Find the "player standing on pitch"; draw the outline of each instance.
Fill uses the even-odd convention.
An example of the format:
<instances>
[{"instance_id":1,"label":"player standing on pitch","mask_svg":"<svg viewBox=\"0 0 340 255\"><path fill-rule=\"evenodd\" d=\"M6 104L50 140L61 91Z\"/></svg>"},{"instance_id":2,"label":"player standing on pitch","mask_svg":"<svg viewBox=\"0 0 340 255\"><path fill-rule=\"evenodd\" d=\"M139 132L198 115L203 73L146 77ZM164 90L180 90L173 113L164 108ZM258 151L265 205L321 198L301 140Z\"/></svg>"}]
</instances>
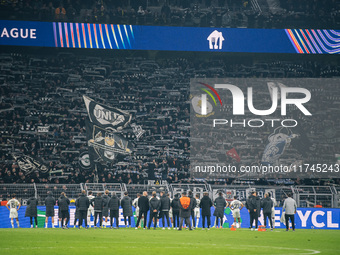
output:
<instances>
[{"instance_id":1,"label":"player standing on pitch","mask_svg":"<svg viewBox=\"0 0 340 255\"><path fill-rule=\"evenodd\" d=\"M192 223L192 227L195 228L196 224L195 216L195 212L194 211L197 205L196 203L196 199L193 196L193 195L192 191L188 191L188 197L190 198L191 202L192 205L190 215L191 213Z\"/></svg>"},{"instance_id":2,"label":"player standing on pitch","mask_svg":"<svg viewBox=\"0 0 340 255\"><path fill-rule=\"evenodd\" d=\"M254 190L249 197L246 203L246 206L250 215L250 228L253 232L253 223L255 220L255 231L259 230L258 229L258 219L261 209L261 202L259 197L257 197L257 194Z\"/></svg>"},{"instance_id":3,"label":"player standing on pitch","mask_svg":"<svg viewBox=\"0 0 340 255\"><path fill-rule=\"evenodd\" d=\"M264 198L261 202L261 206L263 209L263 211L264 225L267 226L267 216L269 219L271 230L273 230L273 224L271 216L272 212L273 202L270 198L269 194L267 192L264 196Z\"/></svg>"},{"instance_id":4,"label":"player standing on pitch","mask_svg":"<svg viewBox=\"0 0 340 255\"><path fill-rule=\"evenodd\" d=\"M277 202L275 198L273 196L272 198L270 193L268 193L268 195L271 199L273 201L273 205L271 213L272 220L273 224L273 228L275 228L275 207L277 204Z\"/></svg>"},{"instance_id":5,"label":"player standing on pitch","mask_svg":"<svg viewBox=\"0 0 340 255\"><path fill-rule=\"evenodd\" d=\"M292 198L292 194L290 192L288 195L288 198L285 199L282 209L282 211L285 211L285 215L286 231L290 230L289 229L289 219L291 220L292 228L293 231L295 231L295 216L297 208L297 206L296 201Z\"/></svg>"},{"instance_id":6,"label":"player standing on pitch","mask_svg":"<svg viewBox=\"0 0 340 255\"><path fill-rule=\"evenodd\" d=\"M212 201L209 197L209 196L208 192L204 192L203 195L203 197L200 202L200 207L202 210L202 228L204 231L205 227L205 221L207 218L207 226L208 230L210 230L210 226L211 222L210 223L211 212L211 208L213 205Z\"/></svg>"},{"instance_id":7,"label":"player standing on pitch","mask_svg":"<svg viewBox=\"0 0 340 255\"><path fill-rule=\"evenodd\" d=\"M27 200L27 205L25 215L25 217L30 217L30 224L32 229L33 227L33 217L35 221L35 225L36 229L38 227L37 214L37 206L38 202L34 195Z\"/></svg>"},{"instance_id":8,"label":"player standing on pitch","mask_svg":"<svg viewBox=\"0 0 340 255\"><path fill-rule=\"evenodd\" d=\"M115 192L112 192L112 196L109 201L108 206L110 210L110 225L111 223L110 229L114 228L113 227L113 218L115 218L116 224L116 228L119 229L119 219L118 221L119 211L120 201L118 197L117 197Z\"/></svg>"},{"instance_id":9,"label":"player standing on pitch","mask_svg":"<svg viewBox=\"0 0 340 255\"><path fill-rule=\"evenodd\" d=\"M109 215L109 211L108 204L110 199L109 194L109 190L105 190L105 194L103 196L104 201L105 203L104 202L103 212L104 222L103 227L106 228Z\"/></svg>"},{"instance_id":10,"label":"player standing on pitch","mask_svg":"<svg viewBox=\"0 0 340 255\"><path fill-rule=\"evenodd\" d=\"M195 230L195 227L196 229L199 223L200 213L200 195L197 193L195 197L196 201L196 205L194 209L194 216L196 219L196 225L193 226Z\"/></svg>"},{"instance_id":11,"label":"player standing on pitch","mask_svg":"<svg viewBox=\"0 0 340 255\"><path fill-rule=\"evenodd\" d=\"M242 202L238 200L237 201L237 196L234 196L234 200L230 203L230 207L232 211L234 220L234 225L236 228L240 228L241 227L241 223L240 212L244 206Z\"/></svg>"},{"instance_id":12,"label":"player standing on pitch","mask_svg":"<svg viewBox=\"0 0 340 255\"><path fill-rule=\"evenodd\" d=\"M89 227L90 229L91 227L91 215L94 219L94 209L92 205L91 206L91 202L90 205L88 209L87 216L87 220ZM92 201L95 197L91 194L93 194L92 191L88 191L88 196L87 196L89 200L90 201Z\"/></svg>"},{"instance_id":13,"label":"player standing on pitch","mask_svg":"<svg viewBox=\"0 0 340 255\"><path fill-rule=\"evenodd\" d=\"M135 213L134 217L136 220L136 217L138 222L139 213L139 210L138 201L141 196L141 194L139 193L137 193L137 197L133 200L132 204L135 208ZM136 223L136 228L138 228L137 225Z\"/></svg>"},{"instance_id":14,"label":"player standing on pitch","mask_svg":"<svg viewBox=\"0 0 340 255\"><path fill-rule=\"evenodd\" d=\"M179 203L179 194L175 194L175 196L173 200L171 201L171 205L173 217L173 226L175 230L176 226L178 230L179 226L179 214L180 210Z\"/></svg>"},{"instance_id":15,"label":"player standing on pitch","mask_svg":"<svg viewBox=\"0 0 340 255\"><path fill-rule=\"evenodd\" d=\"M150 229L152 220L154 221L154 229L156 229L157 225L157 218L158 214L161 204L160 200L155 196L157 196L156 191L153 191L152 193L152 197L149 202L150 214L148 225L148 229Z\"/></svg>"},{"instance_id":16,"label":"player standing on pitch","mask_svg":"<svg viewBox=\"0 0 340 255\"><path fill-rule=\"evenodd\" d=\"M228 205L226 201L223 196L223 193L221 192L218 193L219 196L215 199L214 204L215 210L213 215L216 217L216 223L215 221L216 228L218 228L219 218L220 220L220 228L224 227L223 226L224 211L227 205Z\"/></svg>"},{"instance_id":17,"label":"player standing on pitch","mask_svg":"<svg viewBox=\"0 0 340 255\"><path fill-rule=\"evenodd\" d=\"M58 204L60 211L61 224L61 228L69 229L68 228L68 224L70 216L69 213L69 208L70 200L66 197L65 192L62 192L60 197L58 199ZM66 219L66 222L63 221ZM65 227L64 225L65 222Z\"/></svg>"},{"instance_id":18,"label":"player standing on pitch","mask_svg":"<svg viewBox=\"0 0 340 255\"><path fill-rule=\"evenodd\" d=\"M163 231L165 228L165 223L164 216L166 217L168 229L171 229L169 214L170 206L170 199L167 195L166 196L164 191L161 191L160 194L160 218L162 219Z\"/></svg>"},{"instance_id":19,"label":"player standing on pitch","mask_svg":"<svg viewBox=\"0 0 340 255\"><path fill-rule=\"evenodd\" d=\"M148 195L147 191L144 191L142 196L138 199L138 205L139 211L137 223L136 225L136 229L138 229L139 225L140 222L144 214L144 217L143 228L146 229L147 223L147 216L149 209L149 202Z\"/></svg>"},{"instance_id":20,"label":"player standing on pitch","mask_svg":"<svg viewBox=\"0 0 340 255\"><path fill-rule=\"evenodd\" d=\"M19 210L21 206L20 202L16 199L16 195L14 193L12 196L12 199L7 202L6 206L7 208L10 212L9 218L11 219L11 224L13 229L14 227L14 223L13 219L15 218L16 219L17 227L20 228L18 217L18 210Z\"/></svg>"},{"instance_id":21,"label":"player standing on pitch","mask_svg":"<svg viewBox=\"0 0 340 255\"><path fill-rule=\"evenodd\" d=\"M47 193L47 196L45 200L46 211L45 228L49 227L48 226L48 218L51 217L52 224L52 228L55 228L54 223L54 207L56 203L56 201L54 197L53 197L51 192L49 190Z\"/></svg>"},{"instance_id":22,"label":"player standing on pitch","mask_svg":"<svg viewBox=\"0 0 340 255\"><path fill-rule=\"evenodd\" d=\"M132 199L128 196L128 192L126 190L124 193L124 196L121 201L121 206L123 210L123 215L124 219L125 227L132 227L131 222L131 217L133 216L132 207ZM127 222L128 220L128 224L127 226Z\"/></svg>"}]
</instances>

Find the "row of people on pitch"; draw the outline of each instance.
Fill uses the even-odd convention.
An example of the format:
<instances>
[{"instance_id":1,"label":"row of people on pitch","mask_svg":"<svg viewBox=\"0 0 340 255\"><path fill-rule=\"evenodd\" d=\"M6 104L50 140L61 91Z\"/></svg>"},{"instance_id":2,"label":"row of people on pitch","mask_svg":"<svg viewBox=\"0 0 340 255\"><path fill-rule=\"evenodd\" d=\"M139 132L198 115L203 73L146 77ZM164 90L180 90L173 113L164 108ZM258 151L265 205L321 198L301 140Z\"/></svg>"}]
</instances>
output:
<instances>
[{"instance_id":1,"label":"row of people on pitch","mask_svg":"<svg viewBox=\"0 0 340 255\"><path fill-rule=\"evenodd\" d=\"M100 227L102 227L104 216L105 228L110 214L111 229L113 226L113 218L115 218L117 228L119 228L118 222L119 208L122 205L125 224L126 225L128 220L130 226L131 226L132 206L131 198L128 195L126 191L122 200L120 200L116 195L113 191L110 198L108 189L106 190L103 196L100 192L94 197L92 191L89 191L87 197L84 189L75 202L76 209L75 213L74 226L75 228L78 220L78 227L82 226L84 221L85 228L91 227L90 221L90 217L94 216L94 227L96 227L98 219L99 218ZM47 228L48 221L48 217L52 217L52 226L54 229L54 207L56 203L59 207L59 227L67 228L70 216L69 213L69 209L70 201L63 192L57 201L49 193L45 201L46 209L46 223L45 227Z\"/></svg>"},{"instance_id":2,"label":"row of people on pitch","mask_svg":"<svg viewBox=\"0 0 340 255\"><path fill-rule=\"evenodd\" d=\"M148 194L145 190L141 197L139 193L133 203L136 208L136 215L138 215L138 221L137 219L136 229L138 228L141 221L144 217L144 228L146 228L147 221L149 228L153 219L162 218L163 230L165 226L165 217L167 220L167 225L169 229L171 227L169 218L172 217L173 227L179 229L180 225L181 211L181 199L177 193L172 201L169 197L169 193L167 196L164 192L160 193L161 197L158 199L155 192L150 200L147 198ZM215 226L218 227L220 222L220 228L223 224L224 211L228 204L223 197L222 191L214 202L209 198L208 193L204 193L202 200L197 193L194 199L192 191L188 191L188 197L190 204L189 219L192 224L193 228L197 228L200 216L200 208L202 211L202 218L203 228L205 228L205 224L207 221L207 227L210 228L211 207L214 206L215 209L213 214L216 218ZM240 215L239 211L243 206L243 204L235 198L231 205L235 215ZM147 220L147 214L150 209L150 214L149 223ZM154 227L159 224L154 223Z\"/></svg>"},{"instance_id":3,"label":"row of people on pitch","mask_svg":"<svg viewBox=\"0 0 340 255\"><path fill-rule=\"evenodd\" d=\"M124 193L124 197L120 200L117 196L115 192L112 192L112 196L109 198L109 192L110 191L106 190L104 196L99 192L95 198L90 191L89 194L86 198L84 190L83 193L76 201L76 209L74 226L76 226L76 221L79 219L78 227L82 225L84 220L87 229L88 223L87 219L92 215L94 216L94 226L96 229L98 217L101 228L103 224L103 216L105 220L104 223L106 228L108 219L110 216L110 228L113 228L113 217L116 223L116 228L119 228L119 211L120 205L123 209L123 214L125 225L126 227L128 223L131 228L131 216L133 215L132 208L132 201L127 192ZM87 217L85 217L87 211Z\"/></svg>"},{"instance_id":4,"label":"row of people on pitch","mask_svg":"<svg viewBox=\"0 0 340 255\"><path fill-rule=\"evenodd\" d=\"M265 227L267 227L267 220L268 218L271 230L276 226L273 223L275 216L275 210L276 202L275 198L271 198L271 193L266 193L263 199L260 199L254 190L249 197L246 202L246 207L248 210L250 217L250 227L252 231L254 228L254 222L255 224L255 230L259 229L258 228L258 220L260 216L261 208L263 212L263 219ZM295 229L294 224L294 215L296 212L297 206L295 200L291 199L292 194L288 194L288 198L284 202L282 209L286 212L287 217L286 218L286 228L289 224L288 223L289 218L292 221L293 229ZM287 219L288 216L288 221Z\"/></svg>"}]
</instances>

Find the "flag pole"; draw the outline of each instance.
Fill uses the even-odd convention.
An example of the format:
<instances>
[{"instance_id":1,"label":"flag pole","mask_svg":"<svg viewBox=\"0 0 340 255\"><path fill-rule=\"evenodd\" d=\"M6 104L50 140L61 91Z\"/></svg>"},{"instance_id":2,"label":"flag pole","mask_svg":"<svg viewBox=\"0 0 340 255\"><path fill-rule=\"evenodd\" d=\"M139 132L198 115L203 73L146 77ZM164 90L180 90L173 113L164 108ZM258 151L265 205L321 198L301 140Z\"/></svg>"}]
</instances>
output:
<instances>
[{"instance_id":1,"label":"flag pole","mask_svg":"<svg viewBox=\"0 0 340 255\"><path fill-rule=\"evenodd\" d=\"M95 170L94 183L98 183L98 174L97 167L97 163L95 163Z\"/></svg>"}]
</instances>

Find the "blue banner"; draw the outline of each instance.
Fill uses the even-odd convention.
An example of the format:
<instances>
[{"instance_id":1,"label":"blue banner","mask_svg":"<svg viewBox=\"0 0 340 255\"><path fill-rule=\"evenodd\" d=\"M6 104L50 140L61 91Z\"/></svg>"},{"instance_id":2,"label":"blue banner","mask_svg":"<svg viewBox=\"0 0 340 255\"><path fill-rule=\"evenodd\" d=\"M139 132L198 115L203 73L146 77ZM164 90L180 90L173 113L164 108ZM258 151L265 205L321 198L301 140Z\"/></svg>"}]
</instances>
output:
<instances>
[{"instance_id":1,"label":"blue banner","mask_svg":"<svg viewBox=\"0 0 340 255\"><path fill-rule=\"evenodd\" d=\"M295 217L295 227L298 229L330 229L339 230L340 218L340 208L298 208ZM0 206L0 228L11 228L11 225L9 217L9 212L5 206ZM25 216L26 206L22 206L18 212L19 217L20 227L25 228L29 228L30 226L29 218ZM223 221L223 228L230 228L234 220L230 208L226 208ZM250 224L249 214L246 208L241 209L241 219L242 223L241 228L249 228ZM284 224L280 222L282 212L282 208L275 208L275 219L273 223L276 228L285 228ZM44 227L45 217L45 206L38 206L38 227ZM69 227L74 227L75 206L69 206L70 216ZM124 222L122 209L120 207L119 216L119 227L125 227ZM132 227L135 227L137 219L134 206L132 207L133 213ZM58 208L56 205L54 221L56 227L58 227ZM259 219L259 225L264 225L262 213ZM211 226L213 226L215 222L215 217L211 216ZM200 217L198 227L202 227L202 219ZM162 220L159 220L159 226L163 228ZM213 215L214 209L212 206L210 215ZM51 219L49 219L48 227L51 227ZM93 218L91 215L91 225L93 225ZM114 226L117 226L114 221ZM267 221L267 226L270 226ZM153 227L152 223L151 227Z\"/></svg>"},{"instance_id":2,"label":"blue banner","mask_svg":"<svg viewBox=\"0 0 340 255\"><path fill-rule=\"evenodd\" d=\"M2 20L0 24L0 45L29 46L36 46L66 48L109 49L117 49L175 51L223 52L268 53L290 53L313 54L340 54L340 30L290 29L254 29L194 27L175 27L101 24L85 23L45 22L11 21Z\"/></svg>"}]
</instances>

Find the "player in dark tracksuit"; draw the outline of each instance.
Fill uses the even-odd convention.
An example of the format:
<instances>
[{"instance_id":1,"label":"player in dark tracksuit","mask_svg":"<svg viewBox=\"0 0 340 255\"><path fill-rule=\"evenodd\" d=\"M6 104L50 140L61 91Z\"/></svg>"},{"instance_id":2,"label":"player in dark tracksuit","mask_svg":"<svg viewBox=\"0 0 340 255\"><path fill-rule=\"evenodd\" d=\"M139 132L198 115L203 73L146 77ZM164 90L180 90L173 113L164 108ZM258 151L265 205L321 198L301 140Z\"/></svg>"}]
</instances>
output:
<instances>
[{"instance_id":1,"label":"player in dark tracksuit","mask_svg":"<svg viewBox=\"0 0 340 255\"><path fill-rule=\"evenodd\" d=\"M105 218L104 227L105 228L106 228L109 214L109 210L108 205L110 199L109 194L109 190L105 190L105 195L104 193L103 198L105 202L104 205L105 203L103 210L103 217Z\"/></svg>"},{"instance_id":2,"label":"player in dark tracksuit","mask_svg":"<svg viewBox=\"0 0 340 255\"><path fill-rule=\"evenodd\" d=\"M56 203L56 199L52 196L51 192L49 191L45 200L46 211L45 228L47 228L48 222L48 218L51 217L52 224L52 228L54 228L54 207Z\"/></svg>"},{"instance_id":3,"label":"player in dark tracksuit","mask_svg":"<svg viewBox=\"0 0 340 255\"><path fill-rule=\"evenodd\" d=\"M78 199L76 201L76 207L78 207L79 217L79 223L78 225L79 229L82 225L84 219L85 221L85 226L86 230L88 228L87 221L87 213L90 203L90 202L87 196L86 195L86 191L84 190L82 190L82 192Z\"/></svg>"},{"instance_id":4,"label":"player in dark tracksuit","mask_svg":"<svg viewBox=\"0 0 340 255\"><path fill-rule=\"evenodd\" d=\"M70 200L66 197L64 192L62 192L60 197L58 199L58 204L60 211L60 216L59 216L61 219L61 227L64 228L68 229L67 224L68 226L69 219L70 217L69 212L69 208ZM63 225L66 218L66 221L65 226Z\"/></svg>"},{"instance_id":5,"label":"player in dark tracksuit","mask_svg":"<svg viewBox=\"0 0 340 255\"><path fill-rule=\"evenodd\" d=\"M197 202L195 198L194 199L192 191L188 191L188 197L190 198L192 205L191 212L190 212L192 220L193 225L192 223L193 228L195 228L196 224L195 214L194 210L197 204Z\"/></svg>"},{"instance_id":6,"label":"player in dark tracksuit","mask_svg":"<svg viewBox=\"0 0 340 255\"><path fill-rule=\"evenodd\" d=\"M97 218L99 215L100 225L100 229L102 226L103 217L102 212L105 205L105 201L102 197L100 191L94 199L92 199L91 203L94 208L95 215L94 222L94 228L96 228L97 222Z\"/></svg>"},{"instance_id":7,"label":"player in dark tracksuit","mask_svg":"<svg viewBox=\"0 0 340 255\"><path fill-rule=\"evenodd\" d=\"M156 197L156 193L155 190L152 194L152 197L149 202L150 214L149 222L148 223L148 229L150 229L151 223L153 218L154 222L154 229L156 229L157 223L157 217L161 204L160 200Z\"/></svg>"},{"instance_id":8,"label":"player in dark tracksuit","mask_svg":"<svg viewBox=\"0 0 340 255\"><path fill-rule=\"evenodd\" d=\"M119 229L119 220L118 222L119 211L120 203L121 205L119 198L117 197L115 192L112 192L112 196L109 201L108 206L108 207L110 210L110 222L111 226L110 227L112 230L113 226L113 218L115 218L116 224L116 228Z\"/></svg>"},{"instance_id":9,"label":"player in dark tracksuit","mask_svg":"<svg viewBox=\"0 0 340 255\"><path fill-rule=\"evenodd\" d=\"M136 227L137 229L138 227L140 222L144 214L144 222L143 227L145 230L147 223L147 216L149 209L149 204L148 193L145 191L144 190L143 195L138 200L139 213L137 222Z\"/></svg>"},{"instance_id":10,"label":"player in dark tracksuit","mask_svg":"<svg viewBox=\"0 0 340 255\"><path fill-rule=\"evenodd\" d=\"M170 230L170 221L169 217L170 203L170 198L168 196L167 197L163 191L159 193L161 194L160 203L161 201L160 209L160 218L162 218L162 221L163 229L165 228L165 224L164 215L166 218L167 222L167 226Z\"/></svg>"},{"instance_id":11,"label":"player in dark tracksuit","mask_svg":"<svg viewBox=\"0 0 340 255\"><path fill-rule=\"evenodd\" d=\"M203 197L200 202L200 207L202 211L202 227L204 230L205 226L205 220L207 220L207 228L210 229L210 227L211 207L213 206L213 202L212 201L209 197L209 195L206 191L203 195Z\"/></svg>"},{"instance_id":12,"label":"player in dark tracksuit","mask_svg":"<svg viewBox=\"0 0 340 255\"><path fill-rule=\"evenodd\" d=\"M263 211L264 225L267 226L267 216L269 219L271 230L273 229L272 217L271 216L272 212L273 202L272 200L266 192L264 199L261 202L261 206L263 209Z\"/></svg>"},{"instance_id":13,"label":"player in dark tracksuit","mask_svg":"<svg viewBox=\"0 0 340 255\"><path fill-rule=\"evenodd\" d=\"M257 197L256 192L252 192L252 194L251 194L246 202L246 206L250 215L250 227L252 231L253 229L253 223L255 220L255 228L257 231L258 227L258 219L261 208L261 202L259 197Z\"/></svg>"},{"instance_id":14,"label":"player in dark tracksuit","mask_svg":"<svg viewBox=\"0 0 340 255\"><path fill-rule=\"evenodd\" d=\"M179 203L179 196L177 193L171 203L172 212L173 216L173 223L174 229L176 226L178 230L179 226L179 214L180 210Z\"/></svg>"}]
</instances>

